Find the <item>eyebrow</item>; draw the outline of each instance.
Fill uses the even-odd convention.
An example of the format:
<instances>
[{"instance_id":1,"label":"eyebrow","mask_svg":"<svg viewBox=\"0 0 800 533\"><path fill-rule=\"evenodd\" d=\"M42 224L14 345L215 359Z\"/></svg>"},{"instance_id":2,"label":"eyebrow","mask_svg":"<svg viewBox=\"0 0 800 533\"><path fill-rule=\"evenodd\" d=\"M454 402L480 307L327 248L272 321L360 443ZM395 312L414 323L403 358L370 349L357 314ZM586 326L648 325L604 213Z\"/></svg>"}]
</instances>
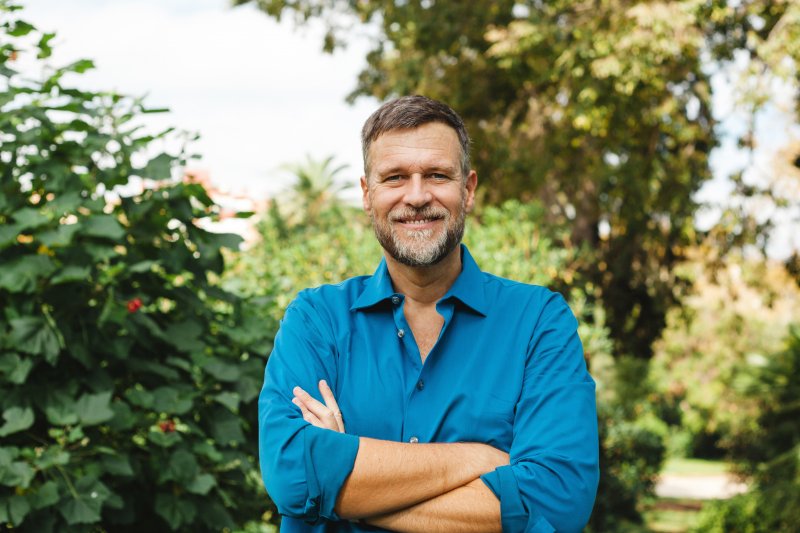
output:
<instances>
[{"instance_id":1,"label":"eyebrow","mask_svg":"<svg viewBox=\"0 0 800 533\"><path fill-rule=\"evenodd\" d=\"M424 174L438 173L451 174L451 175L456 174L457 170L455 167L444 165L432 165L424 168ZM375 169L378 176L385 176L397 174L406 174L406 168L399 166L395 166L393 167L389 167L385 169Z\"/></svg>"}]
</instances>

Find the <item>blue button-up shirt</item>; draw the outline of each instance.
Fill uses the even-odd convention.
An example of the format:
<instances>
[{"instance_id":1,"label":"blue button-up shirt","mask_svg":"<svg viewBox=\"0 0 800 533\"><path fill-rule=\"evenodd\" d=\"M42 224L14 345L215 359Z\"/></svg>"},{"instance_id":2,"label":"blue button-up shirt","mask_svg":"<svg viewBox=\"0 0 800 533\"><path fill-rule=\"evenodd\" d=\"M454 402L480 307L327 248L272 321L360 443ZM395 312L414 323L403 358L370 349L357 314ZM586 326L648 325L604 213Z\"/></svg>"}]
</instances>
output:
<instances>
[{"instance_id":1,"label":"blue button-up shirt","mask_svg":"<svg viewBox=\"0 0 800 533\"><path fill-rule=\"evenodd\" d=\"M404 296L395 292L384 259L372 276L355 277L341 283L302 291L287 309L266 368L265 382L259 400L260 462L266 488L283 516L281 532L376 531L338 518L333 508L340 489L353 467L361 436L401 442L481 442L509 452L511 463L481 477L500 500L503 531L579 531L589 519L598 483L598 441L594 383L586 369L576 320L561 296L542 287L512 281L482 272L462 245L462 272L435 308L445 319L438 340L424 363L403 312ZM315 427L304 421L298 408L291 403L293 386L300 386L321 401L317 383L325 378L333 390L345 420L346 434Z\"/></svg>"}]
</instances>

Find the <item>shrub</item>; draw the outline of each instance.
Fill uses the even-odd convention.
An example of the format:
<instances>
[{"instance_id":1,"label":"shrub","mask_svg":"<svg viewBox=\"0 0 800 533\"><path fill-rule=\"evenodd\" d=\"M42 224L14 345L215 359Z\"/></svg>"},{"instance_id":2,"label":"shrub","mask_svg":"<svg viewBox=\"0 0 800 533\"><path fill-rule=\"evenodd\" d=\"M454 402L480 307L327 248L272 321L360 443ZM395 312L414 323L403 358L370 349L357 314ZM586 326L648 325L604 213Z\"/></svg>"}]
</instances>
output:
<instances>
[{"instance_id":1,"label":"shrub","mask_svg":"<svg viewBox=\"0 0 800 533\"><path fill-rule=\"evenodd\" d=\"M750 492L726 502L721 502L704 511L699 526L699 531L752 532L794 532L800 522L800 384L796 378L800 373L800 326L795 325L790 330L786 349L773 355L754 373L746 394L758 404L760 414L751 430L732 436L729 450L740 471L752 476L753 484Z\"/></svg>"},{"instance_id":2,"label":"shrub","mask_svg":"<svg viewBox=\"0 0 800 533\"><path fill-rule=\"evenodd\" d=\"M255 402L274 324L255 317L241 299L221 289L215 280L223 271L222 248L237 248L239 237L202 230L197 221L213 217L216 207L200 185L171 178L182 157L161 154L148 159L163 135L149 136L135 126L147 110L141 102L115 94L82 91L65 85L64 80L91 68L89 60L54 69L44 66L42 81L22 80L13 67L19 53L49 57L52 34L39 35L31 25L15 18L16 6L0 0L3 40L0 50L0 82L5 88L0 105L0 265L0 493L0 523L19 531L60 531L223 530L260 518L267 506L255 463L257 441Z\"/></svg>"}]
</instances>

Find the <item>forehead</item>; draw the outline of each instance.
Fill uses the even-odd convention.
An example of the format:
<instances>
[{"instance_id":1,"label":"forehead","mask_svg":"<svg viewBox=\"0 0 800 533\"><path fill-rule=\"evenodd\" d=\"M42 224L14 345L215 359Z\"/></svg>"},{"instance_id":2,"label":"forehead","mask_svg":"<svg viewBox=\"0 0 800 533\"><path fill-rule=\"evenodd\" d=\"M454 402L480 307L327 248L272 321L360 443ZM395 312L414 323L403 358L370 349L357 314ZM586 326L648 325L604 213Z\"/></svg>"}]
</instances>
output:
<instances>
[{"instance_id":1,"label":"forehead","mask_svg":"<svg viewBox=\"0 0 800 533\"><path fill-rule=\"evenodd\" d=\"M461 150L457 134L454 129L445 124L434 122L414 128L390 130L382 134L370 144L369 155L371 166L375 172L380 173L402 168L419 167L457 168L460 158Z\"/></svg>"}]
</instances>

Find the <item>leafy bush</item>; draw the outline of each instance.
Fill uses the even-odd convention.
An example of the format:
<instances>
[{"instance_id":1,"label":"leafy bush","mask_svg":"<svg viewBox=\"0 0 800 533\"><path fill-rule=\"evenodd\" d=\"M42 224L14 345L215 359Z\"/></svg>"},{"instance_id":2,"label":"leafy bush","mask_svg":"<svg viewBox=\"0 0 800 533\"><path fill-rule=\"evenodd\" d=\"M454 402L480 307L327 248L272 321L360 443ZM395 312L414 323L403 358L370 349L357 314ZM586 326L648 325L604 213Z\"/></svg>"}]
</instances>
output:
<instances>
[{"instance_id":1,"label":"leafy bush","mask_svg":"<svg viewBox=\"0 0 800 533\"><path fill-rule=\"evenodd\" d=\"M772 356L753 376L753 381L746 393L758 403L760 413L752 430L733 436L729 451L741 472L752 476L754 482L750 492L726 502L721 502L704 512L699 527L701 531L748 533L796 531L800 518L800 384L796 378L800 373L800 326L794 326L790 332L786 349Z\"/></svg>"},{"instance_id":2,"label":"leafy bush","mask_svg":"<svg viewBox=\"0 0 800 533\"><path fill-rule=\"evenodd\" d=\"M670 311L667 328L655 348L656 354L652 363L659 395L654 404L661 417L671 425L670 448L672 454L680 456L722 457L736 435L751 432L761 408L746 391L770 354L780 350L790 322L795 317L800 316L800 292L782 266L735 256L732 252L722 262L713 246L705 245L689 252L690 260L681 266L684 275L693 280L692 290L684 299L684 306Z\"/></svg>"},{"instance_id":3,"label":"leafy bush","mask_svg":"<svg viewBox=\"0 0 800 533\"><path fill-rule=\"evenodd\" d=\"M0 100L0 315L0 523L17 531L62 531L221 530L259 519L268 506L255 465L257 442L255 403L274 324L252 314L241 299L221 289L215 281L225 267L220 249L238 247L238 236L211 233L198 226L198 220L213 217L216 207L200 185L171 178L179 159L165 153L149 158L161 136L143 135L135 125L147 111L139 101L113 94L81 91L65 85L63 81L92 67L89 60L54 69L44 66L41 81L22 80L12 67L20 53L47 59L53 34L39 35L31 25L15 17L16 6L0 0L3 40L0 50L0 83L5 89Z\"/></svg>"}]
</instances>

